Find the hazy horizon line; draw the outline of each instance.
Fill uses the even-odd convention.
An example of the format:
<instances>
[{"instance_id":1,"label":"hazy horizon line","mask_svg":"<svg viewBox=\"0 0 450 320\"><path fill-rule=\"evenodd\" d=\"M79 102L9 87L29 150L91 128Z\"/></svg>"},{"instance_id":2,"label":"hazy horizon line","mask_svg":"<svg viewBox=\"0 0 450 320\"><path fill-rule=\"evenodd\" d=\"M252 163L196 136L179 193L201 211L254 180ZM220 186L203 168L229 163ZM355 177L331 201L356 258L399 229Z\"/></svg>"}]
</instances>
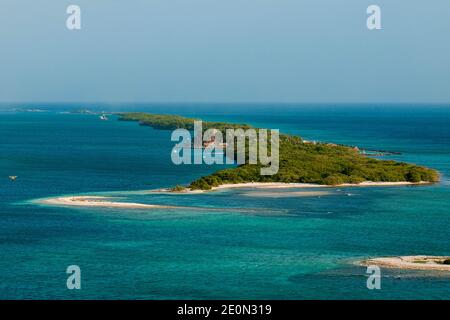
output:
<instances>
[{"instance_id":1,"label":"hazy horizon line","mask_svg":"<svg viewBox=\"0 0 450 320\"><path fill-rule=\"evenodd\" d=\"M300 106L309 105L358 105L365 106L388 105L423 105L446 106L450 106L450 102L293 102L271 101L264 102L252 101L241 101L231 102L211 101L207 102L203 101L168 102L148 101L141 101L137 102L127 101L114 102L100 101L89 101L69 102L47 101L32 102L28 101L19 102L5 101L0 101L0 105L41 105L45 104L48 105L73 105L90 104L113 105L206 105L210 104L221 105L241 105L245 104L250 105L268 105L272 104L289 105L296 105Z\"/></svg>"}]
</instances>

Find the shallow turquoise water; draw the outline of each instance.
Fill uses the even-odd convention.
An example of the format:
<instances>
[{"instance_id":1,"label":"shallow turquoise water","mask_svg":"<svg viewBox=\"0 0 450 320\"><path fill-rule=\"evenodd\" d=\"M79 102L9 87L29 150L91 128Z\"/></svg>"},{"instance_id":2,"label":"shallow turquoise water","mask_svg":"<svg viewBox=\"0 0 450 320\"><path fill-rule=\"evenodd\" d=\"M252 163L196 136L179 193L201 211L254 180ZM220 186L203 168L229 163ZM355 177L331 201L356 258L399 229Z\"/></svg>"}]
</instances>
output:
<instances>
[{"instance_id":1,"label":"shallow turquoise water","mask_svg":"<svg viewBox=\"0 0 450 320\"><path fill-rule=\"evenodd\" d=\"M450 199L450 108L434 106L310 106L142 106L117 106L120 110L131 109L201 116L206 119L249 123L300 135L309 140L331 141L375 149L398 151L403 154L389 158L422 164L438 169L442 175L442 183L431 186L328 189L329 195L305 197L281 197L275 193L273 197L258 197L258 191L237 190L195 195L144 194L130 191L146 190L183 184L218 168L207 166L173 166L170 161L170 132L154 130L131 122L99 121L97 116L62 114L56 112L72 106L48 106L51 112L41 113L0 112L0 298L57 299L87 298L160 299L190 298L321 299L405 299L450 298L450 277L429 273L382 270L382 289L373 291L366 288L365 269L351 263L367 256L428 254L433 255L449 255ZM29 200L60 195L90 193L102 195L110 192L128 201L184 206L193 208L143 210L68 208L38 206ZM82 289L74 292L66 289L66 266L78 264L82 271ZM15 182L8 180L9 175L20 176Z\"/></svg>"}]
</instances>

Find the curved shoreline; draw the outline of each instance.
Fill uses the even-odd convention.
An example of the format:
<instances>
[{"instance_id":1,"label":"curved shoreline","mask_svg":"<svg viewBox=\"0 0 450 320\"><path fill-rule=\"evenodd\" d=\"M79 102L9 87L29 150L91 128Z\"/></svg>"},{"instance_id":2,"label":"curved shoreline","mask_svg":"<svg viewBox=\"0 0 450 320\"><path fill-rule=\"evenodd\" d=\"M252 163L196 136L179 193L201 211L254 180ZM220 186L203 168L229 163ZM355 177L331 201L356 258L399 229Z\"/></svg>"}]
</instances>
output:
<instances>
[{"instance_id":1,"label":"curved shoreline","mask_svg":"<svg viewBox=\"0 0 450 320\"><path fill-rule=\"evenodd\" d=\"M104 207L117 208L140 209L147 209L170 208L176 208L175 206L159 205L136 203L107 201L112 197L94 196L68 196L66 197L60 197L41 199L35 201L40 204L60 206L93 207Z\"/></svg>"},{"instance_id":2,"label":"curved shoreline","mask_svg":"<svg viewBox=\"0 0 450 320\"><path fill-rule=\"evenodd\" d=\"M244 188L248 187L259 188L318 188L353 187L357 187L380 186L393 186L412 185L429 184L429 182L425 182L421 181L416 183L404 181L396 182L377 182L368 181L357 184L352 184L348 183L337 185L325 185L309 183L288 183L270 182L266 183L260 182L245 183L233 184L225 184L212 188L212 190L216 190L234 188Z\"/></svg>"},{"instance_id":3,"label":"curved shoreline","mask_svg":"<svg viewBox=\"0 0 450 320\"><path fill-rule=\"evenodd\" d=\"M150 192L190 194L195 194L220 190L239 188L268 189L276 189L299 188L328 188L351 187L362 187L381 186L379 187L388 186L403 186L424 185L432 184L434 183L425 181L417 182L410 182L406 181L394 182L378 182L367 181L357 184L351 184L349 183L337 185L325 185L309 183L294 183L272 182L253 182L247 183L225 184L219 186L213 187L209 190L192 190L188 188L184 190L177 191L167 188L160 189L150 190Z\"/></svg>"},{"instance_id":4,"label":"curved shoreline","mask_svg":"<svg viewBox=\"0 0 450 320\"><path fill-rule=\"evenodd\" d=\"M275 183L270 182L266 183L253 183L225 184L220 186L214 187L210 190L193 190L187 189L180 191L174 191L170 189L158 189L146 191L152 193L183 194L196 194L220 190L240 188L265 189L278 189L301 188L320 188L353 187L384 186L398 186L409 185L430 184L426 182L413 183L409 182L365 182L358 184L344 184L335 186L303 183ZM128 202L123 202L109 201L114 197L86 195L65 196L41 199L33 200L39 204L57 206L86 207L120 208L131 209L160 209L181 208L177 206L148 204ZM295 196L305 196L326 195L312 193L310 194L299 194Z\"/></svg>"},{"instance_id":5,"label":"curved shoreline","mask_svg":"<svg viewBox=\"0 0 450 320\"><path fill-rule=\"evenodd\" d=\"M215 208L188 206L182 206L160 205L139 203L127 202L119 202L111 201L107 200L115 197L97 196L65 196L61 197L38 199L36 199L32 202L42 205L65 207L86 207L93 208L91 207L104 208L139 209L184 209L200 211L236 211L243 212L247 211L252 212L256 209L225 208Z\"/></svg>"},{"instance_id":6,"label":"curved shoreline","mask_svg":"<svg viewBox=\"0 0 450 320\"><path fill-rule=\"evenodd\" d=\"M358 263L363 266L376 265L380 267L392 268L396 269L419 270L450 271L450 264L443 264L443 261L450 259L450 256L431 256L420 255L416 256L409 256L387 257L372 258L363 260Z\"/></svg>"}]
</instances>

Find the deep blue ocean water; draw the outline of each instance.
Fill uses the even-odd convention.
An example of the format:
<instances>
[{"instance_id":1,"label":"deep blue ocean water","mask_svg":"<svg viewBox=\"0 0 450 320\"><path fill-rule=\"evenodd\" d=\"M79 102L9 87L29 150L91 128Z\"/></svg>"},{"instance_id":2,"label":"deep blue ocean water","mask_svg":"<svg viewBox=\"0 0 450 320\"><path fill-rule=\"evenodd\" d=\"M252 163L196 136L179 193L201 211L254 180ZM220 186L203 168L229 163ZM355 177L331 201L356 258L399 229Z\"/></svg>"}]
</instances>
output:
<instances>
[{"instance_id":1,"label":"deep blue ocean water","mask_svg":"<svg viewBox=\"0 0 450 320\"><path fill-rule=\"evenodd\" d=\"M206 105L42 105L36 106L49 112L7 112L15 106L2 105L0 111L0 299L7 299L296 299L450 299L450 275L382 269L382 290L367 290L365 268L353 264L359 259L372 256L428 254L433 255L450 255L450 106L386 106ZM174 166L170 160L171 149L170 132L139 126L135 122L107 121L100 121L96 115L65 114L60 112L79 107L113 111L134 110L195 116L208 120L248 123L259 127L278 128L283 132L299 135L306 139L356 145L362 148L402 152L387 158L429 166L440 171L443 181L433 186L411 186L328 189L329 195L305 197L282 197L282 191L275 191L272 197L257 196L259 191L240 189L193 195L171 195L143 193L138 191L184 184L220 168L209 166ZM143 210L66 208L37 205L31 201L38 198L85 193L120 196L125 201L183 206L188 208ZM82 290L66 289L66 267L79 264L82 274ZM9 180L10 175L19 176L16 181Z\"/></svg>"}]
</instances>

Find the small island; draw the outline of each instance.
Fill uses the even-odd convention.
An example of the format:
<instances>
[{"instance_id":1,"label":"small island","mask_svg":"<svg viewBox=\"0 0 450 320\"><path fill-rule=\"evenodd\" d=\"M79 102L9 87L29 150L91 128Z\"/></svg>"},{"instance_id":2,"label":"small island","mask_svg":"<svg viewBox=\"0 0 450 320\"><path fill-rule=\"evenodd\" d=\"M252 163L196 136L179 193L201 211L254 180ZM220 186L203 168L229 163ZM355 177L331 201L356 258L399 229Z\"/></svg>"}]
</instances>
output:
<instances>
[{"instance_id":1,"label":"small island","mask_svg":"<svg viewBox=\"0 0 450 320\"><path fill-rule=\"evenodd\" d=\"M294 187L298 185L343 186L396 185L433 183L439 181L438 171L421 166L390 160L381 160L369 157L355 147L325 143L314 143L308 142L297 136L280 134L279 158L279 171L274 175L260 175L261 164L244 164L231 168L220 170L210 175L202 177L192 182L187 186L176 186L171 190L175 192L216 189L225 185L229 187L233 185L249 186L260 184L275 184L280 187L284 185ZM163 130L186 129L191 131L194 127L194 121L200 120L174 115L160 115L144 113L120 113L119 121L137 121L141 125ZM214 128L223 132L227 129L234 129L241 128L245 130L253 127L247 124L203 121L203 130Z\"/></svg>"}]
</instances>

